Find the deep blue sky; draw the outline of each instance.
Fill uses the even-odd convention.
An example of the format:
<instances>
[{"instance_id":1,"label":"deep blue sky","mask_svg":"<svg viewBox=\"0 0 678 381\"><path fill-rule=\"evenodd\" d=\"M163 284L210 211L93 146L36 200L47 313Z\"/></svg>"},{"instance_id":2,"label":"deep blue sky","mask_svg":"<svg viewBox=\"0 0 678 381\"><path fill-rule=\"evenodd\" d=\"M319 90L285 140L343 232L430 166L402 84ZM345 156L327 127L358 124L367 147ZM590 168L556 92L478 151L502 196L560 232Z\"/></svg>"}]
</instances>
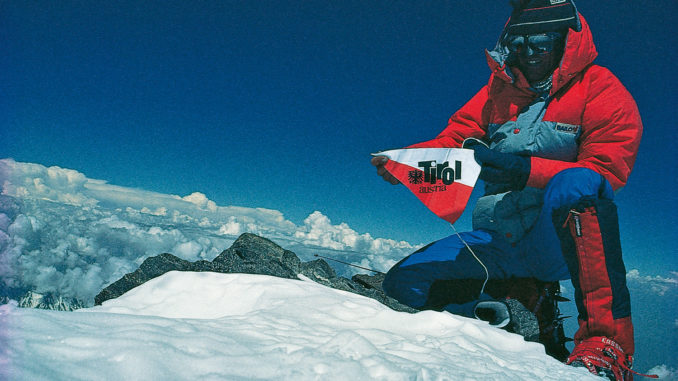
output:
<instances>
[{"instance_id":1,"label":"deep blue sky","mask_svg":"<svg viewBox=\"0 0 678 381\"><path fill-rule=\"evenodd\" d=\"M378 179L369 163L369 153L430 139L443 129L449 116L486 83L489 72L483 50L493 46L510 12L508 1L259 1L4 1L0 2L0 157L73 169L114 184L180 195L200 191L219 204L278 209L297 224L316 209L337 223L346 222L357 231L421 244L451 234L450 227L423 207L404 187L393 187ZM676 254L676 171L678 156L675 148L677 35L674 24L678 3L674 0L601 2L581 0L577 4L591 26L600 55L597 63L610 68L634 95L646 129L636 167L627 187L618 196L628 267L657 274L678 269ZM468 214L457 225L460 230L469 229Z\"/></svg>"}]
</instances>

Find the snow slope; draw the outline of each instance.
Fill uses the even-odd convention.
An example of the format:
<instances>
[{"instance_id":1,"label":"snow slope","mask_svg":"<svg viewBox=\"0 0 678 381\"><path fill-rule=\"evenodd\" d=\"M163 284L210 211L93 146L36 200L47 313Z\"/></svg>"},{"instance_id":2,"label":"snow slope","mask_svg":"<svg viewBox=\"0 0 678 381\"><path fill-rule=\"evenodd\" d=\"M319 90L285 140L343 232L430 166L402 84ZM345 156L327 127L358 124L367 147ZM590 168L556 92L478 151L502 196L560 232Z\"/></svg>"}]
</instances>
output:
<instances>
[{"instance_id":1,"label":"snow slope","mask_svg":"<svg viewBox=\"0 0 678 381\"><path fill-rule=\"evenodd\" d=\"M17 308L13 302L0 307L0 379L23 380L250 380L254 379L337 380L568 380L589 378L585 370L568 367L545 355L540 345L523 341L522 337L491 328L483 322L432 311L411 314L395 312L371 299L325 287L308 280L300 281L257 275L173 272L153 280L104 305L72 312L62 312Z\"/></svg>"}]
</instances>

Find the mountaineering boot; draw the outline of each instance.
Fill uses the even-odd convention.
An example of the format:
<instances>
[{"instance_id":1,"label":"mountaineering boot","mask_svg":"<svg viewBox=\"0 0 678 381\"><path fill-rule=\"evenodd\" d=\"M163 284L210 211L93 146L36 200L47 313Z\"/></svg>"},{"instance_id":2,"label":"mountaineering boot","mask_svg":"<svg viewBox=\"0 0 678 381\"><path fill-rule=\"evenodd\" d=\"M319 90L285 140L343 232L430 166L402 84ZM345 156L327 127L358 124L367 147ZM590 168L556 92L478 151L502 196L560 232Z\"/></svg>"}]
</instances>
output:
<instances>
[{"instance_id":1,"label":"mountaineering boot","mask_svg":"<svg viewBox=\"0 0 678 381\"><path fill-rule=\"evenodd\" d=\"M565 344L572 339L565 337L563 325L563 320L567 317L561 315L558 306L559 302L569 301L570 300L560 295L560 284L558 281L550 282L541 281L535 278L515 278L508 287L506 297L509 299L517 299L529 311L535 316L538 326L538 339L529 341L537 341L544 345L547 354L561 361L565 360L569 354Z\"/></svg>"},{"instance_id":2,"label":"mountaineering boot","mask_svg":"<svg viewBox=\"0 0 678 381\"><path fill-rule=\"evenodd\" d=\"M450 303L442 309L453 314L468 317L474 318L488 322L489 324L498 328L506 327L511 321L511 315L508 304L503 301L497 300L487 294L483 293L475 299L469 302L462 304Z\"/></svg>"},{"instance_id":3,"label":"mountaineering boot","mask_svg":"<svg viewBox=\"0 0 678 381\"><path fill-rule=\"evenodd\" d=\"M560 361L564 361L569 354L565 344L572 339L564 337L563 320L567 317L561 316L558 303L570 300L560 295L560 285L558 281L549 282L541 281L535 278L513 278L501 280L490 280L487 284L487 293L499 300L505 299L511 313L512 321L507 327L507 331L519 334L524 337L526 341L538 342L544 345L546 353Z\"/></svg>"},{"instance_id":4,"label":"mountaineering boot","mask_svg":"<svg viewBox=\"0 0 678 381\"><path fill-rule=\"evenodd\" d=\"M566 337L564 331L564 321L568 316L561 315L558 305L559 302L566 302L571 300L560 295L560 282L538 282L539 292L539 297L537 302L533 309L539 322L539 327L540 333L539 342L545 346L545 350L547 354L561 361L565 361L569 354L569 351L566 347L566 343L573 340Z\"/></svg>"},{"instance_id":5,"label":"mountaineering boot","mask_svg":"<svg viewBox=\"0 0 678 381\"><path fill-rule=\"evenodd\" d=\"M505 302L509 309L511 318L509 323L504 330L524 336L523 337L525 341L539 342L540 333L539 328L539 323L534 313L526 308L521 302L513 298L506 298Z\"/></svg>"},{"instance_id":6,"label":"mountaineering boot","mask_svg":"<svg viewBox=\"0 0 678 381\"><path fill-rule=\"evenodd\" d=\"M568 358L566 364L578 367L585 367L592 373L601 377L605 377L613 381L627 381L632 379L630 358L625 355L621 346L612 340L605 337L590 337L578 343Z\"/></svg>"},{"instance_id":7,"label":"mountaineering boot","mask_svg":"<svg viewBox=\"0 0 678 381\"><path fill-rule=\"evenodd\" d=\"M574 337L575 348L566 360L567 364L584 366L592 373L605 376L613 380L624 381L632 379L631 365L634 348L633 326L631 320L630 299L626 281L626 272L622 258L617 211L612 200L601 198L582 198L572 206L554 211L553 222L561 244L562 252L570 273L575 292L575 300L579 314L579 328Z\"/></svg>"}]
</instances>

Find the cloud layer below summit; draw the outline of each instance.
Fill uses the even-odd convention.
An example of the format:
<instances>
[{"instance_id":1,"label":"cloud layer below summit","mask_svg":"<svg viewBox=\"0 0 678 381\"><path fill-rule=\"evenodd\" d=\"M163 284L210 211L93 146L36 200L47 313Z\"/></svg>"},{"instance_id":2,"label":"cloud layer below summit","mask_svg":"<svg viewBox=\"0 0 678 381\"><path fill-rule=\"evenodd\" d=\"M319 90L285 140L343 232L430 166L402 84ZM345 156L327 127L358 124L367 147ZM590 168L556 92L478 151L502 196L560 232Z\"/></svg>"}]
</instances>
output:
<instances>
[{"instance_id":1,"label":"cloud layer below summit","mask_svg":"<svg viewBox=\"0 0 678 381\"><path fill-rule=\"evenodd\" d=\"M358 233L345 223L335 224L319 211L314 211L299 225L288 220L278 210L232 206L220 206L198 191L186 196L168 195L140 189L125 188L89 178L75 170L5 160L0 160L0 181L3 199L0 205L0 239L3 252L0 271L10 288L29 284L39 292L55 292L89 302L103 286L134 270L146 257L168 252L187 260L213 259L242 233L249 232L269 238L295 252L304 260L310 260L315 253L328 254L335 258L378 269L384 270L415 248L413 244L392 239L372 237L369 233Z\"/></svg>"}]
</instances>

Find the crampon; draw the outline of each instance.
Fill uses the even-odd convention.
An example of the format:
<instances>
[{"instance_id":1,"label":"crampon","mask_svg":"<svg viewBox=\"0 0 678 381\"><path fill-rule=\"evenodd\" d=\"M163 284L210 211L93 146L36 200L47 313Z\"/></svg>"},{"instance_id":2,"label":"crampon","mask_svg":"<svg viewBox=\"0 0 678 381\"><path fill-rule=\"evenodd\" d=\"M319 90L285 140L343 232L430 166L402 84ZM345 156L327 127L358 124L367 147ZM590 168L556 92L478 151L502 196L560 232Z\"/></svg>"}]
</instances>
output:
<instances>
[{"instance_id":1,"label":"crampon","mask_svg":"<svg viewBox=\"0 0 678 381\"><path fill-rule=\"evenodd\" d=\"M585 367L592 373L602 377L606 377L610 380L617 381L629 381L633 380L633 374L644 377L659 378L655 375L647 375L636 372L631 369L632 364L632 360L631 356L626 356L622 348L614 341L605 337L591 337L577 344L572 352L567 359L566 364L578 367Z\"/></svg>"}]
</instances>

